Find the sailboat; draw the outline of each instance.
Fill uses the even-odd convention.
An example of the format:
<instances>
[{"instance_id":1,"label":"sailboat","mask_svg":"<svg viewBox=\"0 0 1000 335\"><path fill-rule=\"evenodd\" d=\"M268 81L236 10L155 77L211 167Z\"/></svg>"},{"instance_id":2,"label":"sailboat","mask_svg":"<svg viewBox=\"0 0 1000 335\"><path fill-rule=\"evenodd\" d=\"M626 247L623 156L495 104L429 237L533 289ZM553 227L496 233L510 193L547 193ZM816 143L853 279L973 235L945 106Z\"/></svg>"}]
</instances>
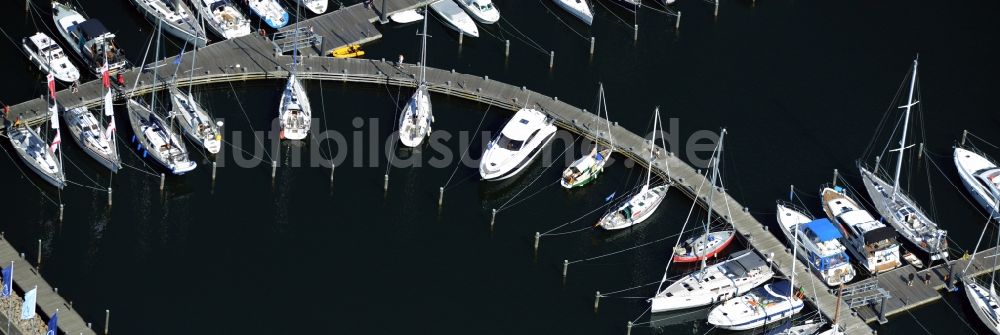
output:
<instances>
[{"instance_id":1,"label":"sailboat","mask_svg":"<svg viewBox=\"0 0 1000 335\"><path fill-rule=\"evenodd\" d=\"M250 9L264 21L269 27L276 29L282 28L288 24L289 18L288 12L279 4L277 0L248 0L247 2Z\"/></svg>"},{"instance_id":2,"label":"sailboat","mask_svg":"<svg viewBox=\"0 0 1000 335\"><path fill-rule=\"evenodd\" d=\"M44 33L38 31L36 34L22 39L22 46L31 61L37 65L42 72L51 73L59 80L64 82L71 83L80 79L80 72L66 56L61 47Z\"/></svg>"},{"instance_id":3,"label":"sailboat","mask_svg":"<svg viewBox=\"0 0 1000 335\"><path fill-rule=\"evenodd\" d=\"M986 327L995 334L1000 334L1000 304L995 287L996 271L991 272L989 284L980 283L972 276L967 273L969 268L973 263L975 257L978 253L982 239L990 225L990 218L988 218L971 257L959 278L964 285L966 296L976 314ZM999 255L995 253L992 257L993 259L993 269L997 268L997 259ZM997 239L994 250L1000 250L1000 234L997 234ZM990 217L995 216L996 212L992 211Z\"/></svg>"},{"instance_id":4,"label":"sailboat","mask_svg":"<svg viewBox=\"0 0 1000 335\"><path fill-rule=\"evenodd\" d=\"M805 210L790 204L779 202L777 206L777 221L787 240L797 248L799 259L809 266L810 270L822 279L829 286L837 286L844 282L849 282L855 277L856 273L847 254L846 247L839 242L843 236L835 225L828 218L816 219L812 218Z\"/></svg>"},{"instance_id":5,"label":"sailboat","mask_svg":"<svg viewBox=\"0 0 1000 335\"><path fill-rule=\"evenodd\" d=\"M711 173L711 188L708 197L707 203L709 204L708 217L703 225L704 229L703 233L697 236L693 236L684 241L685 242L674 251L673 262L684 263L702 261L714 257L728 246L735 237L735 230L729 230L711 231L712 219L712 206L714 199L719 171L718 165L721 159L721 155L724 138L727 132L726 129L723 129L711 161L712 162Z\"/></svg>"},{"instance_id":6,"label":"sailboat","mask_svg":"<svg viewBox=\"0 0 1000 335\"><path fill-rule=\"evenodd\" d=\"M585 186L597 178L603 171L608 159L612 153L612 149L614 145L610 127L610 118L607 114L607 110L604 98L603 84L599 85L598 106L598 117L600 117L602 107L605 112L609 141L608 147L602 148L595 142L593 148L590 153L573 162L569 167L563 171L560 181L561 186L568 189Z\"/></svg>"},{"instance_id":7,"label":"sailboat","mask_svg":"<svg viewBox=\"0 0 1000 335\"><path fill-rule=\"evenodd\" d=\"M115 40L115 34L109 32L99 20L86 18L69 5L53 1L52 6L53 20L59 33L67 44L83 61L84 67L96 76L101 74L102 65L107 64L110 71L115 71L125 66L127 61L122 51L118 46Z\"/></svg>"},{"instance_id":8,"label":"sailboat","mask_svg":"<svg viewBox=\"0 0 1000 335\"><path fill-rule=\"evenodd\" d=\"M67 110L63 113L63 118L67 124L71 135L80 147L91 157L99 163L107 168L113 173L118 171L121 167L121 163L118 155L117 147L112 136L113 128L109 132L86 107L78 107Z\"/></svg>"},{"instance_id":9,"label":"sailboat","mask_svg":"<svg viewBox=\"0 0 1000 335\"><path fill-rule=\"evenodd\" d=\"M281 130L279 135L280 139L301 140L306 138L309 132L311 124L311 106L308 97L296 75L298 63L297 44L293 49L293 61L291 73L282 94L281 100L279 104L279 118ZM296 25L295 34L298 35L297 20Z\"/></svg>"},{"instance_id":10,"label":"sailboat","mask_svg":"<svg viewBox=\"0 0 1000 335\"><path fill-rule=\"evenodd\" d=\"M553 0L556 4L568 12L588 25L591 25L593 20L593 12L594 8L590 0Z\"/></svg>"},{"instance_id":11,"label":"sailboat","mask_svg":"<svg viewBox=\"0 0 1000 335\"><path fill-rule=\"evenodd\" d=\"M126 104L131 125L134 132L133 143L138 141L137 150L142 152L143 157L149 157L167 169L173 174L180 175L195 169L197 164L189 159L188 152L183 142L170 124L169 124L154 111L156 107L156 92L151 94L151 104L147 106L132 98L128 98ZM159 56L161 29L162 23L157 25L157 44L154 58ZM153 66L153 81L157 80L157 66Z\"/></svg>"},{"instance_id":12,"label":"sailboat","mask_svg":"<svg viewBox=\"0 0 1000 335\"><path fill-rule=\"evenodd\" d=\"M132 0L136 6L147 18L153 22L163 22L168 33L197 46L203 46L207 45L207 38L204 30L201 26L197 24L192 12L184 2L172 0Z\"/></svg>"},{"instance_id":13,"label":"sailboat","mask_svg":"<svg viewBox=\"0 0 1000 335\"><path fill-rule=\"evenodd\" d=\"M727 260L708 266L702 263L702 268L691 273L663 288L663 284L668 280L666 271L655 296L650 299L652 312L657 313L705 306L723 301L738 296L751 290L769 280L773 277L774 273L767 262L752 250L744 250L733 253Z\"/></svg>"},{"instance_id":14,"label":"sailboat","mask_svg":"<svg viewBox=\"0 0 1000 335\"><path fill-rule=\"evenodd\" d=\"M426 79L427 16L425 14L423 22L420 71L419 76L419 83L416 90L404 108L400 116L399 125L399 137L401 142L406 146L411 148L420 146L424 139L430 135L431 131L431 126L434 120L428 87Z\"/></svg>"},{"instance_id":15,"label":"sailboat","mask_svg":"<svg viewBox=\"0 0 1000 335\"><path fill-rule=\"evenodd\" d=\"M194 6L198 12L201 19L207 23L207 27L217 35L226 39L230 39L248 35L252 32L249 21L246 17L231 0L191 0Z\"/></svg>"},{"instance_id":16,"label":"sailboat","mask_svg":"<svg viewBox=\"0 0 1000 335\"><path fill-rule=\"evenodd\" d=\"M906 142L911 108L919 102L912 100L916 84L918 59L914 59L910 82L909 96L907 105L899 107L905 109L903 120L903 128L898 149L892 150L897 152L897 159L894 176L891 184L885 181L873 171L877 172L878 164L876 159L875 169L871 171L867 169L859 163L859 167L865 187L876 208L885 220L897 230L899 234L929 256L931 260L947 260L948 253L947 234L945 230L939 229L937 224L928 217L900 187L900 176L903 163L903 152L907 149Z\"/></svg>"},{"instance_id":17,"label":"sailboat","mask_svg":"<svg viewBox=\"0 0 1000 335\"><path fill-rule=\"evenodd\" d=\"M51 144L47 144L42 138L37 131L25 125L8 128L7 135L19 156L26 165L48 183L62 190L66 185L65 172L63 168L62 155L59 149L61 141L58 117L58 107L53 90L50 88L51 97L49 108L51 114L50 125L55 131ZM53 74L49 74L48 78L50 87L54 84ZM55 156L59 150L59 157Z\"/></svg>"},{"instance_id":18,"label":"sailboat","mask_svg":"<svg viewBox=\"0 0 1000 335\"><path fill-rule=\"evenodd\" d=\"M800 229L796 228L792 241L793 257L790 280L780 280L755 289L741 296L730 299L712 309L708 317L708 323L719 328L731 330L746 330L764 326L790 317L801 311L804 306L801 293L795 293L795 268L798 262L794 260L797 256L799 235Z\"/></svg>"},{"instance_id":19,"label":"sailboat","mask_svg":"<svg viewBox=\"0 0 1000 335\"><path fill-rule=\"evenodd\" d=\"M653 137L650 141L650 164L647 170L646 182L638 192L619 205L612 207L612 209L599 219L597 226L607 230L614 230L623 229L643 222L650 217L662 202L669 188L669 184L659 185L651 188L651 175L656 155L655 135L659 134L662 142L663 138L662 129L659 120L659 107L654 110L654 124ZM664 167L669 171L669 162L664 158ZM657 127L661 128L657 134Z\"/></svg>"},{"instance_id":20,"label":"sailboat","mask_svg":"<svg viewBox=\"0 0 1000 335\"><path fill-rule=\"evenodd\" d=\"M896 234L893 230L874 218L868 211L863 208L841 187L837 186L833 188L827 187L821 190L823 207L829 219L839 225L848 251L852 253L859 264L870 273L875 274L891 270L901 265L900 258L899 245L896 240Z\"/></svg>"},{"instance_id":21,"label":"sailboat","mask_svg":"<svg viewBox=\"0 0 1000 335\"><path fill-rule=\"evenodd\" d=\"M168 89L172 104L172 116L180 119L179 123L184 134L193 142L204 148L211 154L216 154L220 151L222 136L219 128L221 121L219 123L213 122L214 120L195 99L192 93L192 88L193 84L189 84L186 93L176 86L177 70L175 67L174 82ZM190 75L193 77L196 58L197 56L197 46L192 51L192 61Z\"/></svg>"},{"instance_id":22,"label":"sailboat","mask_svg":"<svg viewBox=\"0 0 1000 335\"><path fill-rule=\"evenodd\" d=\"M953 155L955 164L965 187L968 191L983 209L992 214L994 218L1000 220L1000 209L996 200L1000 195L1000 167L989 158L984 155L974 150L955 146Z\"/></svg>"},{"instance_id":23,"label":"sailboat","mask_svg":"<svg viewBox=\"0 0 1000 335\"><path fill-rule=\"evenodd\" d=\"M298 0L298 3L304 6L311 12L317 15L322 14L326 12L328 7L328 0Z\"/></svg>"}]
</instances>

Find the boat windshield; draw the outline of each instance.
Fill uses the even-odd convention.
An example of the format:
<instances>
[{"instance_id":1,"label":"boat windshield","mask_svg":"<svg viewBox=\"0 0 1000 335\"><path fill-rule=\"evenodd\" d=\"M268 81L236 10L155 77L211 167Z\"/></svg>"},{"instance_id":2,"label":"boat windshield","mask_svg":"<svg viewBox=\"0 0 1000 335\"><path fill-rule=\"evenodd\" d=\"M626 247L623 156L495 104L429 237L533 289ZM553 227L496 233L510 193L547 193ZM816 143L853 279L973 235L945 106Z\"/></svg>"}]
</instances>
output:
<instances>
[{"instance_id":1,"label":"boat windshield","mask_svg":"<svg viewBox=\"0 0 1000 335\"><path fill-rule=\"evenodd\" d=\"M500 138L498 138L497 142L497 146L501 148L513 151L519 151L523 145L524 141L513 140L509 138L502 134L500 134Z\"/></svg>"}]
</instances>

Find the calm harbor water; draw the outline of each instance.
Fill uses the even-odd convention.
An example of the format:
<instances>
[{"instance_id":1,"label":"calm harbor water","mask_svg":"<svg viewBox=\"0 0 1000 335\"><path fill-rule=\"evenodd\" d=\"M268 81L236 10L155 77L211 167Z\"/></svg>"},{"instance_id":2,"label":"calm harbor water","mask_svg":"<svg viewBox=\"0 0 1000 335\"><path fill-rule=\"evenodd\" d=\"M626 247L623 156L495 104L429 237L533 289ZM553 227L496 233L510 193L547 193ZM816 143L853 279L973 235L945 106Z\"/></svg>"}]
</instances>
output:
<instances>
[{"instance_id":1,"label":"calm harbor water","mask_svg":"<svg viewBox=\"0 0 1000 335\"><path fill-rule=\"evenodd\" d=\"M484 186L474 168L388 168L384 150L373 156L367 147L383 148L394 126L396 108L412 91L393 87L307 82L314 110L324 128L362 136L343 147L325 143L282 144L266 155L282 163L273 182L267 163L254 168L238 168L227 146L213 186L209 158L193 152L200 169L181 177L168 177L165 193L158 192L158 178L127 168L112 179L69 140L64 144L69 180L81 184L60 192L31 186L40 179L19 174L17 158L0 160L4 200L0 231L32 260L37 239L43 239L42 275L97 329L106 308L112 310L111 331L129 334L227 333L530 333L619 334L649 306L642 298L603 299L599 313L592 311L594 291L608 292L660 280L672 240L570 267L567 282L560 281L561 261L583 259L651 242L678 232L692 201L673 190L650 222L630 231L610 233L593 230L543 239L538 255L531 253L531 235L577 218L638 182L644 171L616 163L593 186L568 192L552 185L564 166L534 166L509 188ZM943 174L930 167L931 192L927 191L923 166L909 179L924 207L931 207L927 194L934 194L933 214L962 249L972 249L984 220L948 181L957 182L949 150L965 128L996 143L1000 116L991 108L997 87L995 2L948 3L924 1L723 1L718 19L712 17L712 4L691 0L677 4L684 14L680 33L672 31L673 20L652 10L642 10L635 19L610 1L600 1L594 26L587 29L548 1L494 0L508 22L458 46L456 33L432 21L428 65L521 85L593 111L598 81L605 85L611 119L634 131L646 133L654 106L674 121L679 142L671 149L687 159L688 138L702 130L728 129L724 167L727 188L773 230L774 200L786 197L792 183L815 214L821 213L816 192L838 167L855 187L861 187L854 164L867 147L914 55L920 52L924 141ZM282 81L258 81L195 88L206 107L225 121L229 142L255 143L251 130L268 130L276 111ZM11 105L44 93L44 78L19 52L21 37L52 27L47 2L33 1L39 13L23 15L23 2L9 1L0 5L9 18L1 25L12 40L0 55L5 66L0 102ZM985 333L962 296L953 293L944 300L891 318L879 333ZM80 1L83 8L115 32L133 62L139 63L153 28L127 0ZM453 132L500 128L511 113L460 99L434 95L435 129ZM381 27L385 38L365 48L371 58L418 60L417 24ZM288 167L291 151L315 148L362 157L363 166L339 165L331 187L328 168ZM673 325L635 328L634 334L703 334L711 328L700 320ZM127 164L145 169L130 147L120 146ZM565 229L581 229L598 219L595 212ZM110 182L114 188L114 207L109 211L103 190ZM449 180L443 209L436 207L437 190ZM512 204L498 214L494 231L489 229L490 209ZM445 142L455 158L466 148L454 139ZM622 294L628 297L652 296L654 286ZM65 221L58 222L58 208L46 196L66 204ZM589 42L576 33L597 38L595 56L588 56ZM543 49L536 50L518 38L514 27ZM181 43L167 37L167 54L175 54ZM549 71L547 49L556 51L555 68ZM481 142L473 140L470 157L479 158ZM505 60L503 39L511 39L511 56ZM382 191L383 174L390 174L389 192ZM555 142L552 156L562 153L565 143ZM633 41L633 20L639 24L639 41ZM996 158L1000 150L981 145Z\"/></svg>"}]
</instances>

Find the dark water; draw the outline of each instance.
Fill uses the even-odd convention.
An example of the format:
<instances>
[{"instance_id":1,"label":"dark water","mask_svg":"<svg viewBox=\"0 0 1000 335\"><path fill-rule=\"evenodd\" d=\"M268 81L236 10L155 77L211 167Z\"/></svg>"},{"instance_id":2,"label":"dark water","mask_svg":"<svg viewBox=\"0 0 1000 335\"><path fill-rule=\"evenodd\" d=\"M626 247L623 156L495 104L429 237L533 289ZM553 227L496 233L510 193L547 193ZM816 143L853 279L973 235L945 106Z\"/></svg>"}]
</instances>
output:
<instances>
[{"instance_id":1,"label":"dark water","mask_svg":"<svg viewBox=\"0 0 1000 335\"><path fill-rule=\"evenodd\" d=\"M679 231L691 201L674 191L649 222L633 230L614 234L592 231L544 239L537 257L531 251L531 235L577 218L601 203L606 195L632 186L644 171L614 164L596 184L571 192L549 186L563 168L535 166L511 188L499 190L479 183L474 168L458 168L448 188L443 210L436 208L437 188L446 183L455 168L392 168L388 195L381 190L387 157L363 153L364 167L338 166L332 188L327 168L287 167L291 151L327 150L326 144L306 143L300 146L282 144L271 156L282 162L273 183L267 164L254 168L222 167L213 187L207 159L195 152L201 168L183 177L168 177L165 194L158 193L158 180L130 168L113 177L114 208L107 210L105 192L73 186L60 193L44 186L41 194L18 170L22 163L3 159L4 211L0 227L17 248L33 259L36 239L44 240L42 274L97 329L106 309L112 309L112 330L119 333L286 333L314 331L325 333L619 333L648 306L642 299L604 299L597 315L592 310L594 290L611 291L659 280L665 265L670 243L659 243L599 260L571 265L567 283L560 281L561 261L587 258L654 241ZM528 87L592 110L598 81L605 83L612 118L631 130L647 132L653 107L659 105L667 117L677 118L679 144L671 148L686 158L686 138L700 130L729 129L724 167L728 187L761 221L773 226L773 200L786 197L789 184L796 184L815 213L820 211L813 192L839 168L860 188L854 163L864 151L916 52L920 52L925 142L944 175L930 168L933 191L927 193L922 169L911 180L925 207L930 207L927 194L934 193L935 215L961 248L971 249L984 221L946 180L957 181L950 159L950 147L964 128L993 141L1000 122L992 103L997 89L995 2L867 1L724 1L717 20L710 4L689 0L677 5L684 12L681 32L672 32L673 20L648 9L638 13L639 41L633 43L630 13L599 7L594 27L586 29L547 0L537 1L496 1L506 20L547 50L556 50L555 69L548 71L548 56L511 37L511 57L503 57L503 42L485 33L458 46L456 35L437 23L430 26L429 64ZM307 82L316 115L331 129L362 134L362 141L331 149L355 157L358 148L382 147L393 126L397 97L411 92L392 87ZM228 140L254 143L250 130L269 130L283 81L220 84L199 89L202 100L215 115L226 119ZM20 38L51 23L46 2L34 1L41 13L25 15L19 0L0 4L9 17L1 26L18 43L4 42L2 103L13 104L44 93L43 78L18 51ZM879 333L971 333L983 330L961 295L947 295L946 300L893 317ZM88 14L103 20L138 64L152 29L127 0L82 1ZM487 106L434 95L438 131L474 130ZM418 59L417 25L383 27L384 39L365 48L370 57ZM110 177L68 140L65 149L70 181L105 188ZM709 330L702 320L673 326L634 329L634 333L702 334ZM511 203L542 192L498 214L495 231L489 231L489 209L501 206L538 175L542 175ZM498 129L510 114L494 109L485 114L484 129ZM595 56L587 57L589 43L556 19L598 42ZM58 208L42 194L67 204L65 222L58 222ZM143 166L129 148L121 146L127 164ZM445 143L457 157L465 148L454 139ZM644 297L654 293L648 286L622 295ZM596 213L566 228L582 228L596 220ZM174 54L181 42L167 38L167 52ZM503 32L490 29L497 36L514 36L508 24ZM553 152L561 152L565 143L555 142ZM226 147L225 161L232 162L231 149ZM471 158L480 157L475 140ZM984 147L996 158L1000 150Z\"/></svg>"}]
</instances>

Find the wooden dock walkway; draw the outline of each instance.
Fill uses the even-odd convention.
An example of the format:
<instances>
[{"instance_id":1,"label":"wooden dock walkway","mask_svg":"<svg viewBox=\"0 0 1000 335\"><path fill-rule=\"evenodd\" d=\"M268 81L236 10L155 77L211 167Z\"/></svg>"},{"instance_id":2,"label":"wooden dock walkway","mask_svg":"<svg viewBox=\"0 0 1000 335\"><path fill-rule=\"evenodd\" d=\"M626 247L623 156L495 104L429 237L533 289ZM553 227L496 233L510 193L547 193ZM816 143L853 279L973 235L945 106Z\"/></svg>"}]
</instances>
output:
<instances>
[{"instance_id":1,"label":"wooden dock walkway","mask_svg":"<svg viewBox=\"0 0 1000 335\"><path fill-rule=\"evenodd\" d=\"M37 286L37 312L45 316L46 321L58 310L58 327L63 334L77 334L92 335L96 334L70 304L65 301L41 276L36 268L20 256L10 243L0 235L0 262L4 267L9 266L10 261L14 261L14 285L23 292L29 291ZM5 317L19 318L19 315L5 315ZM30 332L18 330L23 334L30 334ZM2 329L1 332L7 329Z\"/></svg>"},{"instance_id":2,"label":"wooden dock walkway","mask_svg":"<svg viewBox=\"0 0 1000 335\"><path fill-rule=\"evenodd\" d=\"M309 29L323 38L323 44L315 48L299 50L306 55L327 55L335 49L352 44L364 44L381 38L381 33L372 23L379 21L384 2L386 17L395 13L421 7L437 0L375 0L371 8L367 8L361 3L345 7L335 11L299 22L297 27ZM296 28L296 24L290 24L278 31L292 31Z\"/></svg>"}]
</instances>

